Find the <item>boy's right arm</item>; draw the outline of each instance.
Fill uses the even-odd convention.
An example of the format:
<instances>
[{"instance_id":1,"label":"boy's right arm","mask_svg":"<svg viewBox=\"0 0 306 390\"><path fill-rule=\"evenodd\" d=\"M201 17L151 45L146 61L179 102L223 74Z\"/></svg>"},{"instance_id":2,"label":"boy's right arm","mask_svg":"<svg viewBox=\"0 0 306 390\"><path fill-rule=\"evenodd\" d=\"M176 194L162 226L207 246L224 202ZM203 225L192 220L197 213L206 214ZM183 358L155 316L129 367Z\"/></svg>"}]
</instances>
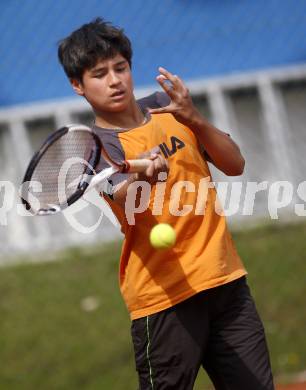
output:
<instances>
[{"instance_id":1,"label":"boy's right arm","mask_svg":"<svg viewBox=\"0 0 306 390\"><path fill-rule=\"evenodd\" d=\"M160 154L160 149L151 153L146 153L141 155L140 158L147 158L151 160L151 164L146 170L145 172L139 173L130 174L126 179L116 186L112 195L113 197L113 201L117 203L120 207L125 208L126 195L129 185L137 181L145 181L153 185L158 181L158 175L160 172L164 172L168 173L169 169L168 163L166 159ZM140 188L137 197L136 202L138 203L139 199L138 198L142 192Z\"/></svg>"}]
</instances>

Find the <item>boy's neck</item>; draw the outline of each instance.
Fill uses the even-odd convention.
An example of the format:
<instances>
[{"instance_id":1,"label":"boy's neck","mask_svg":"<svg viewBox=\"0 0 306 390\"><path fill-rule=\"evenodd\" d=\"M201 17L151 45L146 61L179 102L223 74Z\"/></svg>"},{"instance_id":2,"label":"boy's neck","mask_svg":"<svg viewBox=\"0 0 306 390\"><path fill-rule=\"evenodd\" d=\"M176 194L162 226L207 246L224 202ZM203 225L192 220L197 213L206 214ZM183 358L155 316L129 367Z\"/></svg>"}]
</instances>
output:
<instances>
[{"instance_id":1,"label":"boy's neck","mask_svg":"<svg viewBox=\"0 0 306 390\"><path fill-rule=\"evenodd\" d=\"M133 100L126 110L119 112L99 112L95 111L95 123L98 127L105 128L132 128L137 127L143 124L145 120L145 116L144 114L135 100Z\"/></svg>"}]
</instances>

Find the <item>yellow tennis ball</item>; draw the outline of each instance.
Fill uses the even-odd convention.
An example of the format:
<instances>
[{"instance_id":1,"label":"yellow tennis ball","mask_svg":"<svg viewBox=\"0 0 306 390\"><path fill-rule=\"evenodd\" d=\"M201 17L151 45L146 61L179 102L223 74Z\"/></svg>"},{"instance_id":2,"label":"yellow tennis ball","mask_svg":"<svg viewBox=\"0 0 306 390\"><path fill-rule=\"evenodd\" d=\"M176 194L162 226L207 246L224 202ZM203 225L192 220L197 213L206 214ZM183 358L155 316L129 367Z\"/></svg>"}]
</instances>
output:
<instances>
[{"instance_id":1,"label":"yellow tennis ball","mask_svg":"<svg viewBox=\"0 0 306 390\"><path fill-rule=\"evenodd\" d=\"M152 246L157 249L167 249L173 247L175 243L176 239L176 234L174 229L168 224L164 223L160 223L160 224L155 225L152 229L150 233L150 241Z\"/></svg>"}]
</instances>

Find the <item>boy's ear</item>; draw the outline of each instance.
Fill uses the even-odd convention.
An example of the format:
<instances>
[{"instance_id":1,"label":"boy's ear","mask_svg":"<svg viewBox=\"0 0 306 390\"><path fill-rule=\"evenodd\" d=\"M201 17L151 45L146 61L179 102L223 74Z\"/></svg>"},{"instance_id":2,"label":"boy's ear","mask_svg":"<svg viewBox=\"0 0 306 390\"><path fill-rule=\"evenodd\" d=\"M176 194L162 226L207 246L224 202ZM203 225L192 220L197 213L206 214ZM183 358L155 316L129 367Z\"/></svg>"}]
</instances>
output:
<instances>
[{"instance_id":1,"label":"boy's ear","mask_svg":"<svg viewBox=\"0 0 306 390\"><path fill-rule=\"evenodd\" d=\"M70 79L70 82L72 87L75 92L76 93L81 96L84 96L84 92L82 83L76 79Z\"/></svg>"}]
</instances>

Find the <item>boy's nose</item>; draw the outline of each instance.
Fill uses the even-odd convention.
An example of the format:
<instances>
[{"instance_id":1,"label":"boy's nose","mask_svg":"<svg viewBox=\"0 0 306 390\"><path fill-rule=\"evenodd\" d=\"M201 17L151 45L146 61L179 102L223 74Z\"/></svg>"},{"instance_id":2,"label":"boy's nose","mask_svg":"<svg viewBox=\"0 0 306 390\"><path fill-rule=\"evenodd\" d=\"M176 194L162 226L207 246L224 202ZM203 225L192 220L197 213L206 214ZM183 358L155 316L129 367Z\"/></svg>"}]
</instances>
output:
<instances>
[{"instance_id":1,"label":"boy's nose","mask_svg":"<svg viewBox=\"0 0 306 390\"><path fill-rule=\"evenodd\" d=\"M115 85L117 85L120 81L118 77L115 72L110 72L108 76L109 76L109 84L110 86Z\"/></svg>"}]
</instances>

